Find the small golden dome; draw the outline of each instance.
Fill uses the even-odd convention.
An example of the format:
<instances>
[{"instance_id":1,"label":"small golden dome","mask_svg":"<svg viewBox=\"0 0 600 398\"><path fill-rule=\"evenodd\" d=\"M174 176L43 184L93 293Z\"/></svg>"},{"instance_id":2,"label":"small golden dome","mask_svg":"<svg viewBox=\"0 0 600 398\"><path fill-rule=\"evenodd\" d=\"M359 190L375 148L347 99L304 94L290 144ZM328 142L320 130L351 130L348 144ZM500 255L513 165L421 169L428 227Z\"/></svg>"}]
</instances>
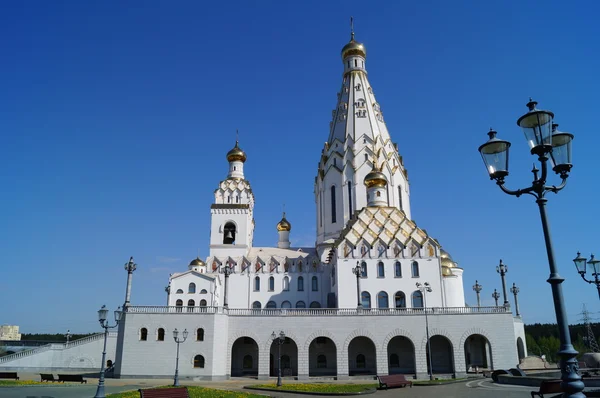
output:
<instances>
[{"instance_id":1,"label":"small golden dome","mask_svg":"<svg viewBox=\"0 0 600 398\"><path fill-rule=\"evenodd\" d=\"M236 143L233 149L232 149L226 154L228 162L237 161L245 162L246 160L246 155L244 151L240 148L239 147L238 141L236 139Z\"/></svg>"},{"instance_id":2,"label":"small golden dome","mask_svg":"<svg viewBox=\"0 0 600 398\"><path fill-rule=\"evenodd\" d=\"M387 178L382 172L378 171L374 168L371 172L366 175L364 179L364 184L368 187L366 188L377 187L384 187L388 184Z\"/></svg>"},{"instance_id":3,"label":"small golden dome","mask_svg":"<svg viewBox=\"0 0 600 398\"><path fill-rule=\"evenodd\" d=\"M192 266L205 266L205 264L198 256L197 258L191 261L189 265Z\"/></svg>"},{"instance_id":4,"label":"small golden dome","mask_svg":"<svg viewBox=\"0 0 600 398\"><path fill-rule=\"evenodd\" d=\"M285 212L284 211L282 219L280 221L277 225L277 230L280 231L288 231L288 233L291 229L291 225L285 216Z\"/></svg>"},{"instance_id":5,"label":"small golden dome","mask_svg":"<svg viewBox=\"0 0 600 398\"><path fill-rule=\"evenodd\" d=\"M442 257L441 259L441 263L442 267L447 267L451 268L456 267L456 263L453 262L452 259L446 257Z\"/></svg>"},{"instance_id":6,"label":"small golden dome","mask_svg":"<svg viewBox=\"0 0 600 398\"><path fill-rule=\"evenodd\" d=\"M449 276L453 276L451 269L450 268L452 267L442 266L442 275L445 277Z\"/></svg>"},{"instance_id":7,"label":"small golden dome","mask_svg":"<svg viewBox=\"0 0 600 398\"><path fill-rule=\"evenodd\" d=\"M452 259L449 253L443 249L440 248L440 257L443 258L447 258L451 260L452 260Z\"/></svg>"},{"instance_id":8,"label":"small golden dome","mask_svg":"<svg viewBox=\"0 0 600 398\"><path fill-rule=\"evenodd\" d=\"M345 45L341 51L342 59L345 59L347 56L356 55L366 58L366 49L365 47L362 43L356 42L353 37L350 42Z\"/></svg>"}]
</instances>

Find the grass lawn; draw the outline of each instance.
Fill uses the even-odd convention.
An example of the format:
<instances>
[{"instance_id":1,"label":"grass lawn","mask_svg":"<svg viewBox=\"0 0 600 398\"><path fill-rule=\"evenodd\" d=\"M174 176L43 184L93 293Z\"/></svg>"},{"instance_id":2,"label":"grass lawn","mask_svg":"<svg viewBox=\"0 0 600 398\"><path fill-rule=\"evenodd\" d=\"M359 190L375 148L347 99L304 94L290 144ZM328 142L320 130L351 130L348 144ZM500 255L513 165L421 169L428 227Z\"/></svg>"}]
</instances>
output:
<instances>
[{"instance_id":1,"label":"grass lawn","mask_svg":"<svg viewBox=\"0 0 600 398\"><path fill-rule=\"evenodd\" d=\"M253 385L250 387L262 388L283 391L315 392L320 393L345 393L362 392L368 390L375 389L378 384L327 384L316 383L312 384L285 384L278 388L275 384L269 384Z\"/></svg>"},{"instance_id":2,"label":"grass lawn","mask_svg":"<svg viewBox=\"0 0 600 398\"><path fill-rule=\"evenodd\" d=\"M242 392L227 391L194 386L188 386L188 390L190 398L264 398L264 396ZM139 398L140 393L136 390L112 394L108 394L107 397L114 398ZM157 388L168 388L171 386L165 386Z\"/></svg>"},{"instance_id":3,"label":"grass lawn","mask_svg":"<svg viewBox=\"0 0 600 398\"><path fill-rule=\"evenodd\" d=\"M0 380L0 387L3 386L24 386L35 385L48 384L52 384L50 383L42 383L37 381L29 380Z\"/></svg>"}]
</instances>

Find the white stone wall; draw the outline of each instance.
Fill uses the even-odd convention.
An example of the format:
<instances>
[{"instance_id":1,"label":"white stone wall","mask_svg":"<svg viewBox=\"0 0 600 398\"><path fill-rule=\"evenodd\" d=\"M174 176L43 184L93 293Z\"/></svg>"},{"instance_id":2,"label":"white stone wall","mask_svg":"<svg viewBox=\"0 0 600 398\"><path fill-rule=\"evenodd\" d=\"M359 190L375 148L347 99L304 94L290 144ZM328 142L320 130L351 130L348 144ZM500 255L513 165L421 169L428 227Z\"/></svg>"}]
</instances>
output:
<instances>
[{"instance_id":1,"label":"white stone wall","mask_svg":"<svg viewBox=\"0 0 600 398\"><path fill-rule=\"evenodd\" d=\"M514 317L514 323L515 343L515 347L517 347L517 338L521 338L523 344L524 352L524 356L528 356L527 346L525 333L524 329L524 325L523 321L521 317Z\"/></svg>"},{"instance_id":2,"label":"white stone wall","mask_svg":"<svg viewBox=\"0 0 600 398\"><path fill-rule=\"evenodd\" d=\"M4 325L0 326L0 340L12 340L16 341L21 340L21 335L19 332L19 326L13 325Z\"/></svg>"},{"instance_id":3,"label":"white stone wall","mask_svg":"<svg viewBox=\"0 0 600 398\"><path fill-rule=\"evenodd\" d=\"M195 305L196 307L200 306L201 300L206 300L208 306L218 306L222 301L219 300L219 284L216 284L214 279L202 276L199 273L189 272L179 276L172 277L170 281L170 292L168 302L170 306L176 306L177 300L182 300L184 307L187 307L189 300L194 300ZM190 282L195 284L195 293L189 293ZM201 293L204 289L208 293ZM183 293L178 293L179 290Z\"/></svg>"}]
</instances>

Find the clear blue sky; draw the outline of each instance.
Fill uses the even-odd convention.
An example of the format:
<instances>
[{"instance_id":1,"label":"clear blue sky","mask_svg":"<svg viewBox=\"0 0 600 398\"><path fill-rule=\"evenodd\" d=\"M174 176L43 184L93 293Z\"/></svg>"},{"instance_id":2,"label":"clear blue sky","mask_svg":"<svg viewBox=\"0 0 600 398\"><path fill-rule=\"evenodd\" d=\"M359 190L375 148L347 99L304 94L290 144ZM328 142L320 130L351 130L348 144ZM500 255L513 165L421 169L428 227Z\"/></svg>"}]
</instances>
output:
<instances>
[{"instance_id":1,"label":"clear blue sky","mask_svg":"<svg viewBox=\"0 0 600 398\"><path fill-rule=\"evenodd\" d=\"M245 171L256 196L255 245L274 245L282 201L293 226L291 241L305 246L315 242L313 181L342 75L340 51L349 38L349 16L355 16L356 38L366 44L369 78L386 117L387 125L409 171L413 219L442 243L463 269L467 303L476 303L471 287L477 278L483 286L484 304L492 304L491 292L501 284L495 268L500 258L509 265L508 282L521 286L520 305L526 323L555 321L550 288L545 281L549 274L537 206L530 196L517 199L504 194L488 179L477 149L491 126L512 143L510 188L530 184L532 158L516 122L531 95L543 107L554 111L561 129L575 134L573 171L566 190L550 197L548 209L559 267L565 281L569 321L576 322L584 301L592 312L600 311L596 289L580 280L571 261L578 251L600 253L597 144L600 47L597 3L440 1L388 2L233 2L148 2L5 1L0 12L0 262L0 323L19 324L23 332L98 332L96 311L103 303L112 309L123 302L126 278L123 265L132 254L139 266L134 275L132 302L138 305L165 305L168 273L182 271L197 252L207 257L212 193L227 172L225 154L234 144L236 127L248 158Z\"/></svg>"}]
</instances>

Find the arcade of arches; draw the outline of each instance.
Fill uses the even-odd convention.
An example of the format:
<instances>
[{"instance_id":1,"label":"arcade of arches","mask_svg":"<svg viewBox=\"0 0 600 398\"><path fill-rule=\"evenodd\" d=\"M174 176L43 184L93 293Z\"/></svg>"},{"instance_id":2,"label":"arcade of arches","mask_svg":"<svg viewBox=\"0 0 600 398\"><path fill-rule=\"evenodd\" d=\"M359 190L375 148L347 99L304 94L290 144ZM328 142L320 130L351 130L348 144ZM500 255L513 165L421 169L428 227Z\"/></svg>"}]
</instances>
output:
<instances>
[{"instance_id":1,"label":"arcade of arches","mask_svg":"<svg viewBox=\"0 0 600 398\"><path fill-rule=\"evenodd\" d=\"M281 376L297 376L303 373L299 367L299 358L308 357L308 377L316 377L346 375L375 375L383 373L417 375L417 368L414 342L408 337L399 335L390 339L385 348L387 359L387 369L378 369L378 355L382 355L370 337L358 336L350 340L345 353L339 352L340 348L330 338L323 336L313 338L308 346L308 352L304 351L304 342L298 342L287 336L281 347ZM258 377L259 373L273 377L278 374L278 341L272 341L266 356L261 345L251 337L237 337L231 348L230 376L235 377ZM491 343L483 336L476 333L467 337L459 355L464 355L467 372L476 366L480 369L493 369ZM440 335L433 335L430 339L432 353L433 374L455 374L455 351L459 347L454 347L451 341ZM427 371L429 372L429 351L427 347L425 355L427 360ZM264 359L269 365L259 364Z\"/></svg>"}]
</instances>

